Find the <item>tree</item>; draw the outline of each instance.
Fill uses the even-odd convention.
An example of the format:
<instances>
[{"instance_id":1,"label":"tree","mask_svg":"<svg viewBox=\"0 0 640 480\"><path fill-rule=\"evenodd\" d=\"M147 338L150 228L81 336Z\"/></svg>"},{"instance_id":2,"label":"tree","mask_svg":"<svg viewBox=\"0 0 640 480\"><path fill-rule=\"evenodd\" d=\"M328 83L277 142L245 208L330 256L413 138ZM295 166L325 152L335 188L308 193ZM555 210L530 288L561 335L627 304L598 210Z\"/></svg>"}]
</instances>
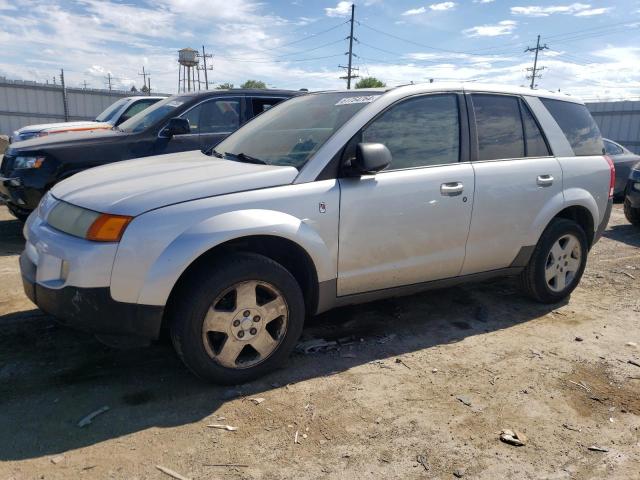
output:
<instances>
[{"instance_id":1,"label":"tree","mask_svg":"<svg viewBox=\"0 0 640 480\"><path fill-rule=\"evenodd\" d=\"M222 83L215 87L217 89L233 89L234 87L235 86L231 83L227 82L223 83Z\"/></svg>"},{"instance_id":2,"label":"tree","mask_svg":"<svg viewBox=\"0 0 640 480\"><path fill-rule=\"evenodd\" d=\"M136 89L135 85L133 85L130 90L130 91L136 93L134 92L138 92L137 87Z\"/></svg>"},{"instance_id":3,"label":"tree","mask_svg":"<svg viewBox=\"0 0 640 480\"><path fill-rule=\"evenodd\" d=\"M265 83L266 82L255 80L248 80L242 84L240 88L247 89L266 89L267 87Z\"/></svg>"},{"instance_id":4,"label":"tree","mask_svg":"<svg viewBox=\"0 0 640 480\"><path fill-rule=\"evenodd\" d=\"M140 91L144 93L149 93L149 89L147 85L144 85L141 89Z\"/></svg>"},{"instance_id":5,"label":"tree","mask_svg":"<svg viewBox=\"0 0 640 480\"><path fill-rule=\"evenodd\" d=\"M369 88L373 88L386 87L385 83L374 77L364 77L357 82L355 86L356 89Z\"/></svg>"}]
</instances>

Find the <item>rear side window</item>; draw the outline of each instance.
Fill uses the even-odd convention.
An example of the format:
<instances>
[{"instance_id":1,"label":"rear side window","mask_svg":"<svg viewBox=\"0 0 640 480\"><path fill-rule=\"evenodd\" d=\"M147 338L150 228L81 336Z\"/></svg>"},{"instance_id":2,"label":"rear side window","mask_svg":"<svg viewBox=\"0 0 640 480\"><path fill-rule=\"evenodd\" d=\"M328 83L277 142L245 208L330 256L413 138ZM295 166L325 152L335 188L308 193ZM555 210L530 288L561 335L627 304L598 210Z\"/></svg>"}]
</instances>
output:
<instances>
[{"instance_id":1,"label":"rear side window","mask_svg":"<svg viewBox=\"0 0 640 480\"><path fill-rule=\"evenodd\" d=\"M624 153L624 152L621 147L620 147L612 142L605 140L604 141L605 151L607 155L620 155Z\"/></svg>"},{"instance_id":2,"label":"rear side window","mask_svg":"<svg viewBox=\"0 0 640 480\"><path fill-rule=\"evenodd\" d=\"M517 158L525 157L525 148L524 135L520 113L519 101L517 97L495 95L473 94L472 98L476 120L478 140L479 160L487 160Z\"/></svg>"},{"instance_id":3,"label":"rear side window","mask_svg":"<svg viewBox=\"0 0 640 480\"><path fill-rule=\"evenodd\" d=\"M271 108L284 99L281 98L255 97L251 99L253 112L254 115L258 115L263 112Z\"/></svg>"},{"instance_id":4,"label":"rear side window","mask_svg":"<svg viewBox=\"0 0 640 480\"><path fill-rule=\"evenodd\" d=\"M541 130L526 104L522 100L520 104L524 127L526 144L525 143L527 157L536 157L549 156L550 152L544 138Z\"/></svg>"},{"instance_id":5,"label":"rear side window","mask_svg":"<svg viewBox=\"0 0 640 480\"><path fill-rule=\"evenodd\" d=\"M455 163L459 161L459 153L460 133L457 95L430 95L422 97L412 98L391 107L365 128L362 133L362 142L381 143L391 150L392 160L389 170Z\"/></svg>"},{"instance_id":6,"label":"rear side window","mask_svg":"<svg viewBox=\"0 0 640 480\"><path fill-rule=\"evenodd\" d=\"M602 155L604 152L603 140L598 127L587 109L584 105L559 100L545 99L543 97L542 102L561 128L572 148L576 156L581 156Z\"/></svg>"}]
</instances>

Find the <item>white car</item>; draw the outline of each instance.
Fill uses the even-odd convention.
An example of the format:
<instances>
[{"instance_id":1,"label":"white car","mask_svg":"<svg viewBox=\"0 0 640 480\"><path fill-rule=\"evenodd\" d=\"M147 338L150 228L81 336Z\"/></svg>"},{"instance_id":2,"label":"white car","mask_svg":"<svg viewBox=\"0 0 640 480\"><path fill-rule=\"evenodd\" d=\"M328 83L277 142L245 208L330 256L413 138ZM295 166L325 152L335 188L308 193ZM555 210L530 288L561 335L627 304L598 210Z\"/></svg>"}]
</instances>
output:
<instances>
[{"instance_id":1,"label":"white car","mask_svg":"<svg viewBox=\"0 0 640 480\"><path fill-rule=\"evenodd\" d=\"M135 96L119 99L96 117L94 121L85 121L63 122L34 125L25 126L13 132L9 139L9 143L17 142L31 139L37 137L54 134L72 131L87 131L103 129L109 129L122 123L143 110L166 97L160 96Z\"/></svg>"},{"instance_id":2,"label":"white car","mask_svg":"<svg viewBox=\"0 0 640 480\"><path fill-rule=\"evenodd\" d=\"M525 292L537 301L549 303L563 299L576 288L584 270L589 249L601 237L611 211L615 173L611 160L604 156L602 136L585 105L572 97L543 91L485 85L426 84L379 90L321 92L292 98L259 115L217 145L209 155L194 151L121 162L82 172L54 186L28 220L24 231L27 242L20 261L26 294L39 306L68 324L95 333L105 342L155 340L163 327L169 328L176 350L188 367L203 379L234 384L254 379L286 360L301 334L305 317L340 306L503 275L520 275Z\"/></svg>"}]
</instances>

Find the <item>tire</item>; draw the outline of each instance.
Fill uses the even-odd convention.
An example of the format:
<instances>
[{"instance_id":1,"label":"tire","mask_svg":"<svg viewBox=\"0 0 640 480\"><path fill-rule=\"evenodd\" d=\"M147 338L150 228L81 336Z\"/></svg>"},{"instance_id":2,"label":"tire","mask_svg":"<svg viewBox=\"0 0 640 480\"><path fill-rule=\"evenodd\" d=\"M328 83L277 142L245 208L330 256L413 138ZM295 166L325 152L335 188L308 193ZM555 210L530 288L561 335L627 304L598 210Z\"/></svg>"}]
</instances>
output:
<instances>
[{"instance_id":1,"label":"tire","mask_svg":"<svg viewBox=\"0 0 640 480\"><path fill-rule=\"evenodd\" d=\"M547 227L539 240L527 266L521 275L521 280L524 291L535 300L542 303L555 303L569 296L579 283L585 268L588 249L587 238L582 228L574 221L561 218L553 220Z\"/></svg>"},{"instance_id":2,"label":"tire","mask_svg":"<svg viewBox=\"0 0 640 480\"><path fill-rule=\"evenodd\" d=\"M635 226L640 226L640 208L636 208L632 207L630 201L625 198L624 205L624 212L625 216L630 223Z\"/></svg>"},{"instance_id":3,"label":"tire","mask_svg":"<svg viewBox=\"0 0 640 480\"><path fill-rule=\"evenodd\" d=\"M170 312L170 332L173 345L179 356L189 369L202 379L221 384L240 384L260 377L280 366L288 357L294 348L302 332L305 315L305 306L302 291L292 274L281 265L264 256L250 253L237 253L210 264L203 264L187 275L175 295Z\"/></svg>"},{"instance_id":4,"label":"tire","mask_svg":"<svg viewBox=\"0 0 640 480\"><path fill-rule=\"evenodd\" d=\"M10 213L21 222L25 223L30 213L26 213L10 205L6 205Z\"/></svg>"}]
</instances>

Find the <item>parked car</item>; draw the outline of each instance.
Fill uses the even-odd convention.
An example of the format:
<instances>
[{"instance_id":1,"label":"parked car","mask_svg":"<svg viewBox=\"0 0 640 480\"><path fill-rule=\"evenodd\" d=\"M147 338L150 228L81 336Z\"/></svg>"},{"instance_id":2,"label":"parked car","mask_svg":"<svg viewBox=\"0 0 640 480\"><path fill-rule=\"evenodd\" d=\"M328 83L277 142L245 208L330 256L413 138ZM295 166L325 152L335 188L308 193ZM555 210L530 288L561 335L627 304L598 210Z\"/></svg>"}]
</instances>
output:
<instances>
[{"instance_id":1,"label":"parked car","mask_svg":"<svg viewBox=\"0 0 640 480\"><path fill-rule=\"evenodd\" d=\"M614 198L619 199L624 199L625 195L625 191L631 170L634 165L640 161L640 155L637 155L621 145L611 140L605 138L603 139L606 153L613 161L616 169L616 182L614 190Z\"/></svg>"},{"instance_id":2,"label":"parked car","mask_svg":"<svg viewBox=\"0 0 640 480\"><path fill-rule=\"evenodd\" d=\"M625 191L624 209L624 213L628 221L635 226L640 227L640 161L631 170Z\"/></svg>"},{"instance_id":3,"label":"parked car","mask_svg":"<svg viewBox=\"0 0 640 480\"><path fill-rule=\"evenodd\" d=\"M73 131L87 131L105 129L109 129L122 123L141 111L166 97L162 96L135 96L120 99L118 100L97 116L94 121L84 121L62 122L34 125L25 126L14 132L9 138L9 143L17 142L48 135Z\"/></svg>"},{"instance_id":4,"label":"parked car","mask_svg":"<svg viewBox=\"0 0 640 480\"><path fill-rule=\"evenodd\" d=\"M18 218L24 220L37 205L43 194L59 181L86 169L123 160L166 153L209 149L252 117L283 100L300 93L282 90L239 90L221 90L175 96L160 101L111 130L73 133L34 139L11 145L5 154L0 170L0 198L4 199L10 211Z\"/></svg>"},{"instance_id":5,"label":"parked car","mask_svg":"<svg viewBox=\"0 0 640 480\"><path fill-rule=\"evenodd\" d=\"M460 86L428 84L389 89L315 93L291 99L260 115L216 146L208 156L200 152L178 153L120 163L84 172L54 186L24 228L27 241L21 262L25 292L41 309L112 344L155 339L166 325L179 356L198 377L234 385L263 375L287 359L299 337L306 317L340 306L503 275L520 275L526 292L539 302L552 303L569 296L582 277L589 249L600 238L610 215L615 174L611 160L604 156L601 134L584 104L569 96L534 90L475 85Z\"/></svg>"}]
</instances>

